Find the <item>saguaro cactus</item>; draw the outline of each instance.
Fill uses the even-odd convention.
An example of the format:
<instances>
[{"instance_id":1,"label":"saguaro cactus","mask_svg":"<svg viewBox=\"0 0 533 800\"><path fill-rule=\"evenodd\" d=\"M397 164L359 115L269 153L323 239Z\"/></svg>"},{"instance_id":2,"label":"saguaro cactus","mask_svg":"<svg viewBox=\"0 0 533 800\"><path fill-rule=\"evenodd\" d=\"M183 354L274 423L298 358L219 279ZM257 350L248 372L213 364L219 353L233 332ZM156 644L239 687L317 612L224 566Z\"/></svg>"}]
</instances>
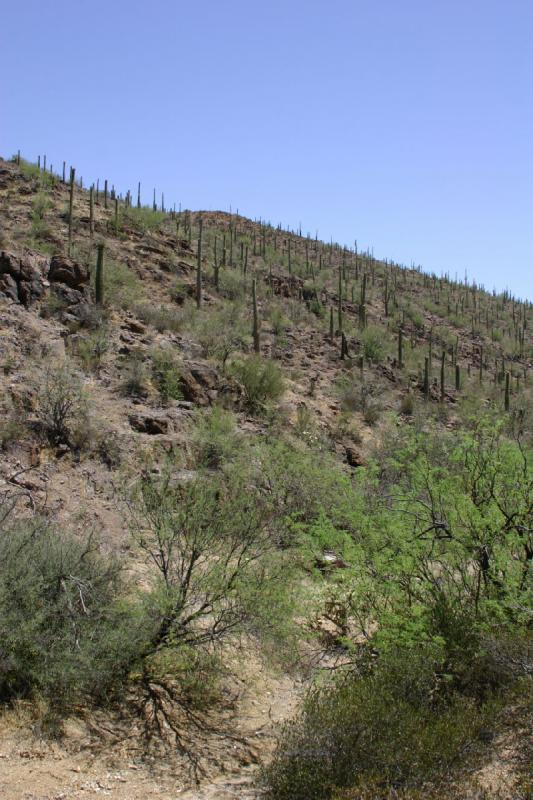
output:
<instances>
[{"instance_id":1,"label":"saguaro cactus","mask_svg":"<svg viewBox=\"0 0 533 800\"><path fill-rule=\"evenodd\" d=\"M424 372L424 395L426 400L430 399L429 398L429 378L430 366L429 357L427 356L425 357Z\"/></svg>"},{"instance_id":2,"label":"saguaro cactus","mask_svg":"<svg viewBox=\"0 0 533 800\"><path fill-rule=\"evenodd\" d=\"M198 309L201 307L202 297L202 267L201 263L202 255L202 243L203 221L200 216L199 225L197 253L197 264L196 287L196 305Z\"/></svg>"},{"instance_id":3,"label":"saguaro cactus","mask_svg":"<svg viewBox=\"0 0 533 800\"><path fill-rule=\"evenodd\" d=\"M108 183L107 179L105 179L104 184L104 206L107 210L108 204Z\"/></svg>"},{"instance_id":4,"label":"saguaro cactus","mask_svg":"<svg viewBox=\"0 0 533 800\"><path fill-rule=\"evenodd\" d=\"M342 290L343 290L342 283L342 268L343 267L339 266L338 283L338 327L340 332L342 333L343 324L342 311L342 299L343 295Z\"/></svg>"},{"instance_id":5,"label":"saguaro cactus","mask_svg":"<svg viewBox=\"0 0 533 800\"><path fill-rule=\"evenodd\" d=\"M260 351L260 342L259 323L257 303L256 286L256 281L257 280L253 279L252 284L252 292L253 314L253 333L254 351L259 354Z\"/></svg>"},{"instance_id":6,"label":"saguaro cactus","mask_svg":"<svg viewBox=\"0 0 533 800\"><path fill-rule=\"evenodd\" d=\"M104 284L103 281L104 257L104 243L99 243L97 251L97 259L95 281L95 301L97 305L103 305Z\"/></svg>"},{"instance_id":7,"label":"saguaro cactus","mask_svg":"<svg viewBox=\"0 0 533 800\"><path fill-rule=\"evenodd\" d=\"M401 369L403 366L403 327L400 325L398 333L398 365Z\"/></svg>"},{"instance_id":8,"label":"saguaro cactus","mask_svg":"<svg viewBox=\"0 0 533 800\"><path fill-rule=\"evenodd\" d=\"M70 175L70 184L69 207L68 232L68 256L71 257L72 235L73 213L74 186L75 184L75 168L71 166Z\"/></svg>"},{"instance_id":9,"label":"saguaro cactus","mask_svg":"<svg viewBox=\"0 0 533 800\"><path fill-rule=\"evenodd\" d=\"M331 305L330 310L330 314L329 331L329 335L331 342L333 342L334 336L334 315L333 308Z\"/></svg>"},{"instance_id":10,"label":"saguaro cactus","mask_svg":"<svg viewBox=\"0 0 533 800\"><path fill-rule=\"evenodd\" d=\"M91 185L89 195L89 223L90 235L92 236L94 232L94 185Z\"/></svg>"},{"instance_id":11,"label":"saguaro cactus","mask_svg":"<svg viewBox=\"0 0 533 800\"><path fill-rule=\"evenodd\" d=\"M504 401L505 407L505 411L509 411L510 407L510 377L509 372L506 372L505 377L505 397Z\"/></svg>"},{"instance_id":12,"label":"saguaro cactus","mask_svg":"<svg viewBox=\"0 0 533 800\"><path fill-rule=\"evenodd\" d=\"M460 379L460 368L458 363L456 363L455 366L455 385L456 391L459 391L460 389L461 384Z\"/></svg>"},{"instance_id":13,"label":"saguaro cactus","mask_svg":"<svg viewBox=\"0 0 533 800\"><path fill-rule=\"evenodd\" d=\"M445 393L445 357L446 355L444 350L443 350L441 358L440 382L440 398L442 403L444 401Z\"/></svg>"}]
</instances>

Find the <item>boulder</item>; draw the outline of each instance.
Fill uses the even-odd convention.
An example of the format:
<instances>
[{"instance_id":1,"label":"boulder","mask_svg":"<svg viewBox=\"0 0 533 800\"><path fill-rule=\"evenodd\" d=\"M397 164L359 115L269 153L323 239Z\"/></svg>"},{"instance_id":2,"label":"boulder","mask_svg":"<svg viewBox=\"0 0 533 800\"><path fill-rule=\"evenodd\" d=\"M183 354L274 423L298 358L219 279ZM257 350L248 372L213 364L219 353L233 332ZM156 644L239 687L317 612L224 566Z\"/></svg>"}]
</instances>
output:
<instances>
[{"instance_id":1,"label":"boulder","mask_svg":"<svg viewBox=\"0 0 533 800\"><path fill-rule=\"evenodd\" d=\"M52 282L56 282L64 284L73 289L79 289L89 282L89 274L87 268L81 264L71 259L64 256L57 255L51 258L48 279Z\"/></svg>"},{"instance_id":2,"label":"boulder","mask_svg":"<svg viewBox=\"0 0 533 800\"><path fill-rule=\"evenodd\" d=\"M18 284L12 276L8 274L0 274L0 297L11 300L14 302L18 302Z\"/></svg>"},{"instance_id":3,"label":"boulder","mask_svg":"<svg viewBox=\"0 0 533 800\"><path fill-rule=\"evenodd\" d=\"M0 251L0 292L3 296L16 302L20 302L27 307L42 296L49 285L46 279L48 261L46 257L40 254L26 251L22 255L7 251Z\"/></svg>"},{"instance_id":4,"label":"boulder","mask_svg":"<svg viewBox=\"0 0 533 800\"><path fill-rule=\"evenodd\" d=\"M159 435L168 433L169 427L169 421L167 417L156 412L136 412L129 415L129 422L132 428L139 432L151 435Z\"/></svg>"},{"instance_id":5,"label":"boulder","mask_svg":"<svg viewBox=\"0 0 533 800\"><path fill-rule=\"evenodd\" d=\"M185 362L181 370L180 383L184 399L198 405L208 405L216 398L219 385L219 377L217 371L213 368L205 364L197 362Z\"/></svg>"}]
</instances>

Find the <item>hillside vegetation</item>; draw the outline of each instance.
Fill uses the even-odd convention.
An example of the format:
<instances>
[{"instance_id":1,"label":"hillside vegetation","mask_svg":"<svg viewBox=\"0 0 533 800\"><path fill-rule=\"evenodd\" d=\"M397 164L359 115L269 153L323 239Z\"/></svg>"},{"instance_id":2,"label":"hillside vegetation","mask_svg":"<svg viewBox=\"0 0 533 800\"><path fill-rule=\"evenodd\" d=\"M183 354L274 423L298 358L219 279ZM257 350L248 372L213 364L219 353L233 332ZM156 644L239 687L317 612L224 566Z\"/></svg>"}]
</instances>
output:
<instances>
[{"instance_id":1,"label":"hillside vegetation","mask_svg":"<svg viewBox=\"0 0 533 800\"><path fill-rule=\"evenodd\" d=\"M70 746L72 720L83 721L92 752L103 741L117 759L166 770L168 786L183 788L184 774L202 786L231 770L237 782L204 797L267 797L271 800L363 800L367 798L532 797L533 505L531 417L532 311L528 300L375 258L370 254L229 213L147 207L103 182L83 189L72 168L60 176L19 156L0 164L0 701L6 721L16 712L42 737ZM274 722L259 721L250 704L264 704L290 687Z\"/></svg>"}]
</instances>

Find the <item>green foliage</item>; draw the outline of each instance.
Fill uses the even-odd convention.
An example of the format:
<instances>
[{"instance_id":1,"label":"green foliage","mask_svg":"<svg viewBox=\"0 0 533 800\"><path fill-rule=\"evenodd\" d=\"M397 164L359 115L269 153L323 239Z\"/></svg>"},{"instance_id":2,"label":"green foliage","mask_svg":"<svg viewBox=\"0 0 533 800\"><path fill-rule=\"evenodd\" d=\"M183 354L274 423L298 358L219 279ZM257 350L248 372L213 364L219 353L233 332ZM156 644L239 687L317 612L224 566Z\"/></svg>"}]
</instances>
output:
<instances>
[{"instance_id":1,"label":"green foliage","mask_svg":"<svg viewBox=\"0 0 533 800\"><path fill-rule=\"evenodd\" d=\"M244 314L244 306L238 303L233 303L218 310L203 311L196 315L194 322L194 334L196 339L202 347L204 356L214 358L225 371L226 364L231 355L235 352L243 349L250 337Z\"/></svg>"},{"instance_id":2,"label":"green foliage","mask_svg":"<svg viewBox=\"0 0 533 800\"><path fill-rule=\"evenodd\" d=\"M129 208L122 208L120 216L121 227L125 228L128 227L143 234L153 231L157 231L167 218L166 213L147 207L138 208L133 206Z\"/></svg>"},{"instance_id":3,"label":"green foliage","mask_svg":"<svg viewBox=\"0 0 533 800\"><path fill-rule=\"evenodd\" d=\"M384 336L383 332L381 329L374 326L368 326L362 334L362 342L363 352L365 359L374 363L380 363L383 359L385 351Z\"/></svg>"},{"instance_id":4,"label":"green foliage","mask_svg":"<svg viewBox=\"0 0 533 800\"><path fill-rule=\"evenodd\" d=\"M108 351L109 347L109 331L106 325L104 324L81 336L77 336L71 341L72 337L68 340L71 351L80 361L83 369L87 372L97 373L101 367L102 359Z\"/></svg>"},{"instance_id":5,"label":"green foliage","mask_svg":"<svg viewBox=\"0 0 533 800\"><path fill-rule=\"evenodd\" d=\"M149 390L149 377L146 365L144 353L135 351L130 354L123 362L121 381L121 391L125 396L139 397L143 398L148 396Z\"/></svg>"},{"instance_id":6,"label":"green foliage","mask_svg":"<svg viewBox=\"0 0 533 800\"><path fill-rule=\"evenodd\" d=\"M91 538L79 539L70 534L52 529L44 520L34 519L0 529L0 557L2 564L0 579L0 700L43 697L54 710L65 710L81 698L109 696L124 679L142 638L135 610L118 599L120 585L118 564L107 556L104 560L99 554L96 544Z\"/></svg>"},{"instance_id":7,"label":"green foliage","mask_svg":"<svg viewBox=\"0 0 533 800\"><path fill-rule=\"evenodd\" d=\"M49 369L45 372L37 394L37 409L36 413L39 428L52 445L66 445L74 448L81 439L80 433L88 427L89 404L82 377L66 362L60 366Z\"/></svg>"},{"instance_id":8,"label":"green foliage","mask_svg":"<svg viewBox=\"0 0 533 800\"><path fill-rule=\"evenodd\" d=\"M126 310L134 310L139 301L142 296L142 286L140 281L134 271L124 264L120 262L114 262L107 259L103 277L103 284L104 288L103 295L108 303L113 306Z\"/></svg>"},{"instance_id":9,"label":"green foliage","mask_svg":"<svg viewBox=\"0 0 533 800\"><path fill-rule=\"evenodd\" d=\"M183 313L171 307L160 304L156 304L136 303L133 309L137 316L144 322L155 327L158 332L162 333L166 331L178 332L182 330L183 326Z\"/></svg>"},{"instance_id":10,"label":"green foliage","mask_svg":"<svg viewBox=\"0 0 533 800\"><path fill-rule=\"evenodd\" d=\"M26 177L34 180L41 190L51 190L56 184L58 179L55 175L41 170L38 165L27 161L21 158L19 168L21 173Z\"/></svg>"},{"instance_id":11,"label":"green foliage","mask_svg":"<svg viewBox=\"0 0 533 800\"><path fill-rule=\"evenodd\" d=\"M151 355L152 361L152 374L163 404L167 405L173 400L179 400L183 399L183 393L181 387L181 374L179 362L175 354L168 348L158 348L153 350Z\"/></svg>"},{"instance_id":12,"label":"green foliage","mask_svg":"<svg viewBox=\"0 0 533 800\"><path fill-rule=\"evenodd\" d=\"M199 466L211 469L218 468L235 456L241 445L241 437L237 432L234 415L218 407L214 408L208 411L203 411L198 413L192 437L192 445L196 462Z\"/></svg>"},{"instance_id":13,"label":"green foliage","mask_svg":"<svg viewBox=\"0 0 533 800\"><path fill-rule=\"evenodd\" d=\"M284 384L280 367L274 361L255 355L232 363L232 373L241 384L243 388L247 404L252 408L257 410L265 406L266 402L274 402L280 398L284 391Z\"/></svg>"},{"instance_id":14,"label":"green foliage","mask_svg":"<svg viewBox=\"0 0 533 800\"><path fill-rule=\"evenodd\" d=\"M432 647L392 652L374 664L368 659L360 665L360 672L342 673L333 680L312 689L306 698L298 716L284 727L279 747L266 773L267 797L277 800L320 800L330 798L335 790L352 786L366 787L377 782L384 788L419 785L446 776L462 752L475 741L483 729L493 718L495 707L491 702L480 708L456 694L443 701L439 697L438 667Z\"/></svg>"}]
</instances>

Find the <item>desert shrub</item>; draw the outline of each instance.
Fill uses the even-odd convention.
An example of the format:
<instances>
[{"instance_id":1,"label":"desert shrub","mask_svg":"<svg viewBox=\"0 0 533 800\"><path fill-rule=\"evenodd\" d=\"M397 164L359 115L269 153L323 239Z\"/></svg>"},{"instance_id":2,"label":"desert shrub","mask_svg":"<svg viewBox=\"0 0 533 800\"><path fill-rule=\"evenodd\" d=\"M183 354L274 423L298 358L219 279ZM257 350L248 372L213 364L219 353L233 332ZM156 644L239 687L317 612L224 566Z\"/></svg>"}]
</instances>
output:
<instances>
[{"instance_id":1,"label":"desert shrub","mask_svg":"<svg viewBox=\"0 0 533 800\"><path fill-rule=\"evenodd\" d=\"M167 215L164 212L147 207L137 208L133 207L121 209L121 221L123 225L130 227L144 234L150 231L157 231L166 219Z\"/></svg>"},{"instance_id":2,"label":"desert shrub","mask_svg":"<svg viewBox=\"0 0 533 800\"><path fill-rule=\"evenodd\" d=\"M152 305L141 303L134 306L135 315L144 322L155 327L158 332L162 333L166 331L179 332L183 327L183 313L174 308L163 305Z\"/></svg>"},{"instance_id":3,"label":"desert shrub","mask_svg":"<svg viewBox=\"0 0 533 800\"><path fill-rule=\"evenodd\" d=\"M37 408L36 412L38 427L51 444L73 446L78 437L79 431L88 428L89 410L89 402L82 377L67 363L63 363L60 367L48 369L45 373L37 394Z\"/></svg>"},{"instance_id":4,"label":"desert shrub","mask_svg":"<svg viewBox=\"0 0 533 800\"><path fill-rule=\"evenodd\" d=\"M149 392L149 376L145 359L145 354L142 352L134 351L125 358L122 365L122 371L120 387L121 393L126 396L139 397L143 398L147 396Z\"/></svg>"},{"instance_id":5,"label":"desert shrub","mask_svg":"<svg viewBox=\"0 0 533 800\"><path fill-rule=\"evenodd\" d=\"M108 304L126 310L133 310L140 299L142 295L142 285L138 277L134 271L126 265L120 262L111 261L106 258L104 268L104 301ZM92 270L92 280L95 278L96 270Z\"/></svg>"},{"instance_id":6,"label":"desert shrub","mask_svg":"<svg viewBox=\"0 0 533 800\"><path fill-rule=\"evenodd\" d=\"M247 403L251 408L258 409L265 406L266 402L279 400L284 391L284 384L281 369L276 363L269 359L265 359L260 356L249 356L248 358L232 363L232 372L243 387Z\"/></svg>"},{"instance_id":7,"label":"desert shrub","mask_svg":"<svg viewBox=\"0 0 533 800\"><path fill-rule=\"evenodd\" d=\"M231 300L239 300L243 299L246 293L246 284L245 280L241 274L235 270L225 269L221 269L219 275L219 289L221 294L225 297Z\"/></svg>"},{"instance_id":8,"label":"desert shrub","mask_svg":"<svg viewBox=\"0 0 533 800\"><path fill-rule=\"evenodd\" d=\"M51 528L47 522L37 519L16 522L0 531L0 557L2 564L0 579L0 699L5 702L20 698L42 697L54 709L64 710L80 699L107 697L123 681L142 639L141 630L133 608L118 600L120 589L119 566L112 558L100 556L96 544L91 538L79 539L70 534Z\"/></svg>"},{"instance_id":9,"label":"desert shrub","mask_svg":"<svg viewBox=\"0 0 533 800\"><path fill-rule=\"evenodd\" d=\"M364 788L377 782L384 789L419 786L447 775L451 767L493 718L496 707L492 702L481 707L457 694L440 699L438 666L432 646L417 650L396 650L380 658L377 663L363 663L356 672L344 673L309 692L298 715L284 727L277 752L266 773L267 796L277 800L318 800L330 798L336 790L352 786Z\"/></svg>"},{"instance_id":10,"label":"desert shrub","mask_svg":"<svg viewBox=\"0 0 533 800\"><path fill-rule=\"evenodd\" d=\"M223 670L219 655L204 648L183 645L176 648L167 647L160 650L147 658L144 665L145 675L152 683L162 684L171 679L175 688L175 699L181 703L196 710L205 710L217 702L221 695L221 678Z\"/></svg>"},{"instance_id":11,"label":"desert shrub","mask_svg":"<svg viewBox=\"0 0 533 800\"><path fill-rule=\"evenodd\" d=\"M365 329L362 335L362 345L364 357L368 360L377 363L381 362L384 356L385 350L384 335L382 330L376 327L370 326Z\"/></svg>"},{"instance_id":12,"label":"desert shrub","mask_svg":"<svg viewBox=\"0 0 533 800\"><path fill-rule=\"evenodd\" d=\"M269 317L272 327L274 335L279 336L285 332L286 328L290 326L290 321L285 314L282 306L277 304L271 306Z\"/></svg>"},{"instance_id":13,"label":"desert shrub","mask_svg":"<svg viewBox=\"0 0 533 800\"><path fill-rule=\"evenodd\" d=\"M407 394L402 396L400 403L400 413L401 413L407 416L412 416L414 409L414 399L412 394Z\"/></svg>"},{"instance_id":14,"label":"desert shrub","mask_svg":"<svg viewBox=\"0 0 533 800\"><path fill-rule=\"evenodd\" d=\"M212 469L220 467L223 463L231 459L236 453L240 445L241 439L237 432L234 416L229 412L215 406L211 411L199 412L192 437L192 446L196 462L200 466Z\"/></svg>"},{"instance_id":15,"label":"desert shrub","mask_svg":"<svg viewBox=\"0 0 533 800\"><path fill-rule=\"evenodd\" d=\"M52 208L52 204L47 194L41 191L35 197L32 202L30 235L36 240L47 239L51 234L51 229L49 225L46 221L46 213Z\"/></svg>"},{"instance_id":16,"label":"desert shrub","mask_svg":"<svg viewBox=\"0 0 533 800\"><path fill-rule=\"evenodd\" d=\"M181 387L181 374L179 361L174 353L168 348L158 348L153 350L151 355L152 363L152 373L154 381L157 387L163 404L167 405L170 401L183 399L183 393Z\"/></svg>"},{"instance_id":17,"label":"desert shrub","mask_svg":"<svg viewBox=\"0 0 533 800\"><path fill-rule=\"evenodd\" d=\"M34 180L37 185L43 190L48 190L54 187L58 180L56 176L48 172L45 172L38 167L38 165L21 158L19 168L21 173L25 176Z\"/></svg>"},{"instance_id":18,"label":"desert shrub","mask_svg":"<svg viewBox=\"0 0 533 800\"><path fill-rule=\"evenodd\" d=\"M243 349L250 338L250 325L245 322L244 307L238 303L233 303L217 311L211 310L207 313L201 313L197 315L194 325L194 332L195 338L202 347L204 356L213 358L220 363L222 370L225 371L227 361L233 353Z\"/></svg>"},{"instance_id":19,"label":"desert shrub","mask_svg":"<svg viewBox=\"0 0 533 800\"><path fill-rule=\"evenodd\" d=\"M109 331L107 326L103 325L91 331L88 335L80 336L76 336L71 343L71 351L80 361L83 369L88 372L98 372L101 365L102 359L109 349Z\"/></svg>"},{"instance_id":20,"label":"desert shrub","mask_svg":"<svg viewBox=\"0 0 533 800\"><path fill-rule=\"evenodd\" d=\"M372 401L367 401L363 411L363 418L367 425L374 426L379 420L381 416L382 410L380 403L375 400L370 400Z\"/></svg>"},{"instance_id":21,"label":"desert shrub","mask_svg":"<svg viewBox=\"0 0 533 800\"><path fill-rule=\"evenodd\" d=\"M149 615L155 622L152 644L152 653L183 646L202 646L212 644L234 634L248 622L248 612L244 600L252 584L260 587L268 574L274 582L275 575L268 557L273 551L273 544L268 533L267 499L250 490L245 477L236 471L224 477L202 477L185 483L176 480L169 465L160 476L146 474L132 492L132 533L140 551L152 566L147 604Z\"/></svg>"},{"instance_id":22,"label":"desert shrub","mask_svg":"<svg viewBox=\"0 0 533 800\"><path fill-rule=\"evenodd\" d=\"M2 423L0 426L0 450L6 450L11 446L22 440L26 431L24 423L15 414L13 410L11 413L4 414L4 418Z\"/></svg>"}]
</instances>

